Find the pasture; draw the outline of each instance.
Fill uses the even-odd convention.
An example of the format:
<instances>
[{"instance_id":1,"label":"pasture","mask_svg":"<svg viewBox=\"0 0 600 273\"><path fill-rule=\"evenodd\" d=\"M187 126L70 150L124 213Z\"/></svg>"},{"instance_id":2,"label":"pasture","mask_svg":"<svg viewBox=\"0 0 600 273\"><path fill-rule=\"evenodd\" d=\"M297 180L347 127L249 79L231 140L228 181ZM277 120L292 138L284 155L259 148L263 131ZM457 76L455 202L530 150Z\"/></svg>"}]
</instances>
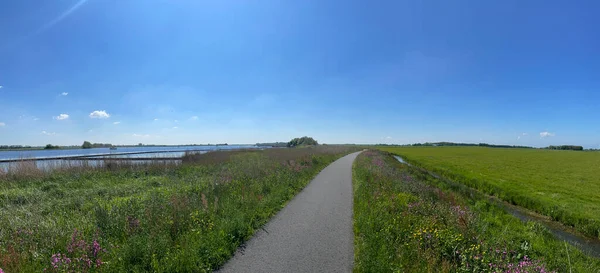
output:
<instances>
[{"instance_id":1,"label":"pasture","mask_svg":"<svg viewBox=\"0 0 600 273\"><path fill-rule=\"evenodd\" d=\"M579 231L589 236L600 237L600 152L582 151L573 151L472 147L379 147L379 149L402 156L407 162L424 168L455 181L477 189L485 193L496 196L510 203L530 209L547 216L566 225L575 227Z\"/></svg>"}]
</instances>

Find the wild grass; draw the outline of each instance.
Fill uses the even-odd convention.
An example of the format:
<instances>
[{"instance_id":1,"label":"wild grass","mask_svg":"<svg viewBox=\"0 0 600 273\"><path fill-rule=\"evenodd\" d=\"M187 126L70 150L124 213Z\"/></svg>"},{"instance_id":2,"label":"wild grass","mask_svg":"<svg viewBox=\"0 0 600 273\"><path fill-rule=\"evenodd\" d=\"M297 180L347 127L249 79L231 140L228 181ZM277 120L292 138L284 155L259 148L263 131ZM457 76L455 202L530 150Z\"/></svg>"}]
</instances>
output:
<instances>
[{"instance_id":1,"label":"wild grass","mask_svg":"<svg viewBox=\"0 0 600 273\"><path fill-rule=\"evenodd\" d=\"M242 242L246 240L299 191L323 168L336 159L350 152L350 147L316 147L308 149L282 149L258 151L213 152L188 158L182 165L137 165L96 168L78 168L39 173L33 176L11 174L0 180L0 268L7 272L164 272L207 272L216 269L228 259Z\"/></svg>"},{"instance_id":2,"label":"wild grass","mask_svg":"<svg viewBox=\"0 0 600 273\"><path fill-rule=\"evenodd\" d=\"M499 149L472 147L396 147L382 149L402 156L409 162L437 173L441 175L509 202L538 212L590 236L600 238L600 168L600 152L564 151L527 149Z\"/></svg>"},{"instance_id":3,"label":"wild grass","mask_svg":"<svg viewBox=\"0 0 600 273\"><path fill-rule=\"evenodd\" d=\"M487 200L452 190L452 187L420 170L399 163L387 153L379 151L368 151L359 155L353 166L354 198L355 272L600 272L600 260L585 255L575 248L555 239L545 227L535 222L523 223Z\"/></svg>"}]
</instances>

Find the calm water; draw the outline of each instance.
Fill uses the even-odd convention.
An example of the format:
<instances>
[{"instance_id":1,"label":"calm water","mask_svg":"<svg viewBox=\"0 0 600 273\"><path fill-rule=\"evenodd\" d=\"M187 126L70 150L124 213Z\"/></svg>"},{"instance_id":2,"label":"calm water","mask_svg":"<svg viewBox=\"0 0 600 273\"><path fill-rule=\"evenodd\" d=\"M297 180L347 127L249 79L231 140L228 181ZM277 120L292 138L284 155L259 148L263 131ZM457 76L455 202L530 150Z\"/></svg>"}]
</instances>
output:
<instances>
[{"instance_id":1,"label":"calm water","mask_svg":"<svg viewBox=\"0 0 600 273\"><path fill-rule=\"evenodd\" d=\"M38 169L45 170L51 170L58 167L73 166L102 166L104 162L103 158L114 158L125 159L128 163L139 164L145 164L153 161L147 160L137 160L135 159L170 158L162 161L171 164L177 164L181 163L181 158L185 153L185 151L192 151L200 153L205 153L209 151L220 150L247 149L249 148L254 149L265 148L252 145L230 145L226 146L187 146L155 147L125 147L115 150L111 150L107 148L82 149L62 150L45 150L23 151L4 151L0 152L0 171L5 171L13 170L19 166L19 162L2 162L2 160L20 159L24 158L28 159L35 158L47 160L38 160L32 161L26 164L34 164ZM86 160L71 159L67 160L58 159L54 160L48 158L63 157L76 157L78 156L85 156Z\"/></svg>"},{"instance_id":2,"label":"calm water","mask_svg":"<svg viewBox=\"0 0 600 273\"><path fill-rule=\"evenodd\" d=\"M126 153L157 152L165 151L174 152L179 151L183 154L184 151L194 150L201 151L223 150L227 150L245 148L258 148L257 146L251 145L229 145L227 146L192 146L148 147L120 147L116 150L111 150L107 148L78 149L52 150L41 150L19 151L0 151L0 161L3 160L27 158L44 158L76 156L105 155Z\"/></svg>"}]
</instances>

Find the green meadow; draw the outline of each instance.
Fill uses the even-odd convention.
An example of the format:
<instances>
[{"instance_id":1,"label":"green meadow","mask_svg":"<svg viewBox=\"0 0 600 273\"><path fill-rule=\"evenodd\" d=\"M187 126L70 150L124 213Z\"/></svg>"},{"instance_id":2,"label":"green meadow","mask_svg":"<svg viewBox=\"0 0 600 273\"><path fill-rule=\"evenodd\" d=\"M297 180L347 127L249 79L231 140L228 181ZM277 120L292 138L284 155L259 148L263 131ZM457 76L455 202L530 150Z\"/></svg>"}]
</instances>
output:
<instances>
[{"instance_id":1,"label":"green meadow","mask_svg":"<svg viewBox=\"0 0 600 273\"><path fill-rule=\"evenodd\" d=\"M406 161L468 186L497 197L513 204L530 209L570 226L587 235L600 238L600 152L584 151L574 151L472 147L379 147L379 149L402 156Z\"/></svg>"},{"instance_id":2,"label":"green meadow","mask_svg":"<svg viewBox=\"0 0 600 273\"><path fill-rule=\"evenodd\" d=\"M586 255L576 248L555 238L542 224L531 221L524 223L506 212L481 194L472 195L470 190L464 190L453 186L419 169L402 164L386 152L370 150L359 155L354 163L353 170L354 196L355 272L564 272L600 272L600 260Z\"/></svg>"},{"instance_id":3,"label":"green meadow","mask_svg":"<svg viewBox=\"0 0 600 273\"><path fill-rule=\"evenodd\" d=\"M209 272L216 269L231 257L235 250L309 182L319 171L338 158L357 149L337 146L321 146L295 149L269 149L262 151L235 151L185 155L182 165L167 165L156 162L150 165L108 164L100 168L87 167L59 169L49 173L39 171L34 167L21 166L8 173L0 173L0 271L8 272Z\"/></svg>"}]
</instances>

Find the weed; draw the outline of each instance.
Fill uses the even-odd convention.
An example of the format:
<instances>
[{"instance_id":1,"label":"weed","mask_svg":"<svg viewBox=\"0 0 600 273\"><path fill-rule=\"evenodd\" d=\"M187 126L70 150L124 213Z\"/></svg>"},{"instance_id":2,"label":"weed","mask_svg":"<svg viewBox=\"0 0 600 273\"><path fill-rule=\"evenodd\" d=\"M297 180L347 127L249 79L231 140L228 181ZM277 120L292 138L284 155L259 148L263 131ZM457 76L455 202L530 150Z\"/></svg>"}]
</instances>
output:
<instances>
[{"instance_id":1,"label":"weed","mask_svg":"<svg viewBox=\"0 0 600 273\"><path fill-rule=\"evenodd\" d=\"M555 239L543 226L533 223L523 223L487 201L451 190L440 180L422 173L418 170L397 162L391 155L376 151L367 151L358 156L353 166L354 199L355 272L568 272L572 267L575 272L596 272L600 267L600 260L585 255L575 248ZM565 255L565 246L570 256Z\"/></svg>"}]
</instances>

